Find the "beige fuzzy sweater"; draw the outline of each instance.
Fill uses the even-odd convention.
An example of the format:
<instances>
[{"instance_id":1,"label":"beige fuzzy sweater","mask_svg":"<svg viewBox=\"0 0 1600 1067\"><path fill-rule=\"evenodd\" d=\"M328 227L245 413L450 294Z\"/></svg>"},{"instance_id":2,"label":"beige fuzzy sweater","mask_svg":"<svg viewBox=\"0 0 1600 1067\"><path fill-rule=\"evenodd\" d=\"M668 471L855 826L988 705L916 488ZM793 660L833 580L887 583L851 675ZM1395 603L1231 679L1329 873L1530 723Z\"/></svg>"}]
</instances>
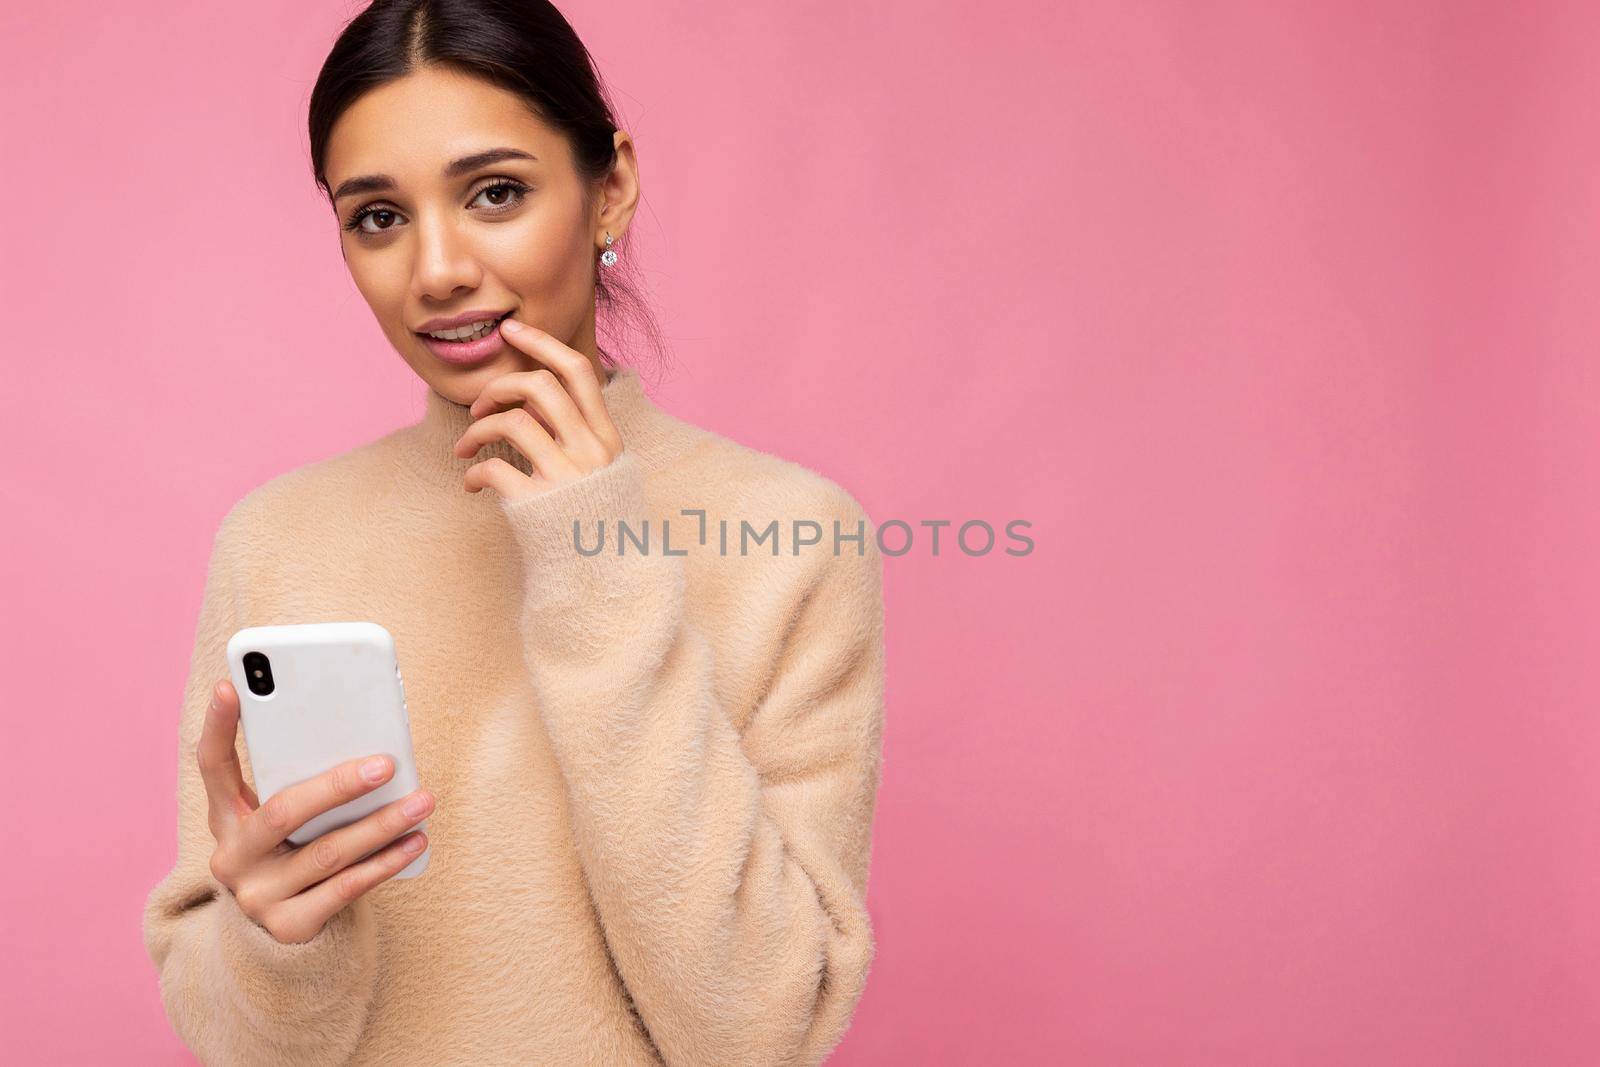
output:
<instances>
[{"instance_id":1,"label":"beige fuzzy sweater","mask_svg":"<svg viewBox=\"0 0 1600 1067\"><path fill-rule=\"evenodd\" d=\"M603 390L625 450L609 465L530 500L463 491L460 476L470 464L498 454L526 473L530 464L504 441L459 460L451 447L472 420L467 409L429 390L423 421L266 482L233 506L216 533L179 722L176 863L148 896L143 935L174 1030L206 1064L665 1064L728 1067L820 1063L845 1032L875 952L865 899L883 717L882 567L872 522L850 494L818 473L688 424L654 406L634 369L619 368ZM226 676L225 643L242 626L372 619L395 636L421 783L438 798L427 825L430 865L417 879L381 882L305 944L282 944L248 918L209 871L214 844L194 750L212 685ZM616 554L615 521L649 529L648 552ZM574 549L574 519L588 548L603 518L607 551L590 558Z\"/></svg>"}]
</instances>

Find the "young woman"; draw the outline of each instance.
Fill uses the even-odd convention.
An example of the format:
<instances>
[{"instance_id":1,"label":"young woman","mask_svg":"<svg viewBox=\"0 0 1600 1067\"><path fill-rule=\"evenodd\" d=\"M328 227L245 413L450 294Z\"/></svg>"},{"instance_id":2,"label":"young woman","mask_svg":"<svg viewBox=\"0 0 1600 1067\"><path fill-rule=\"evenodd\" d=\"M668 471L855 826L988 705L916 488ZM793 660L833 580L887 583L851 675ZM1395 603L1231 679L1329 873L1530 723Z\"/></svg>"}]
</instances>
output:
<instances>
[{"instance_id":1,"label":"young woman","mask_svg":"<svg viewBox=\"0 0 1600 1067\"><path fill-rule=\"evenodd\" d=\"M598 348L595 305L616 302L615 271L640 192L634 144L615 124L585 49L556 9L538 1L379 0L348 25L327 59L309 104L313 167L337 217L344 261L390 343L429 388L423 420L340 455L288 472L251 491L224 517L214 541L180 724L178 860L148 899L144 930L170 1022L206 1063L667 1064L736 1067L820 1062L846 1030L875 951L864 897L880 757L883 686L881 563L873 527L853 497L820 474L673 418L650 402L635 371ZM251 789L224 644L242 626L355 619L378 621L397 639L422 790L298 849L284 838L312 817L388 781L390 761L353 761L260 802ZM602 524L650 531L648 544L587 554ZM426 843L432 853L421 877L392 881Z\"/></svg>"}]
</instances>

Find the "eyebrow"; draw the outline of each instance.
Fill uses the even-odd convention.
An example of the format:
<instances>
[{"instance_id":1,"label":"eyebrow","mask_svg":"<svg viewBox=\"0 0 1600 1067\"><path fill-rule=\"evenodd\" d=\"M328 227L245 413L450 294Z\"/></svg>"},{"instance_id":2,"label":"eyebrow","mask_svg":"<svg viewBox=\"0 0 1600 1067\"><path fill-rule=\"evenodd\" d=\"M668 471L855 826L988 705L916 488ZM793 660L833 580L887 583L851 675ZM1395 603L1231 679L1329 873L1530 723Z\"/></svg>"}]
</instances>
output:
<instances>
[{"instance_id":1,"label":"eyebrow","mask_svg":"<svg viewBox=\"0 0 1600 1067\"><path fill-rule=\"evenodd\" d=\"M537 162L537 157L524 151L508 147L496 147L456 159L445 167L442 173L444 177L451 178L490 164L510 159L519 159ZM333 201L347 196L393 190L398 185L392 177L382 174L354 177L341 183L333 194Z\"/></svg>"}]
</instances>

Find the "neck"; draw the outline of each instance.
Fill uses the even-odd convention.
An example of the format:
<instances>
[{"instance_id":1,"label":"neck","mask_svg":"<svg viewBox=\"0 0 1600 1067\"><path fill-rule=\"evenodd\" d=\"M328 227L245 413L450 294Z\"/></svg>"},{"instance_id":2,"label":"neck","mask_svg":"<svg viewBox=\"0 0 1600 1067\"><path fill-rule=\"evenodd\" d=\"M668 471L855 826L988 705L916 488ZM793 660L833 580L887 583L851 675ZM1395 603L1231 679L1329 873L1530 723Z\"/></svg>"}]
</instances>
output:
<instances>
[{"instance_id":1,"label":"neck","mask_svg":"<svg viewBox=\"0 0 1600 1067\"><path fill-rule=\"evenodd\" d=\"M453 453L453 447L474 421L469 406L448 399L429 387L423 419L413 426L407 444L416 469L425 481L460 490L464 473L472 466L498 456L523 474L534 474L533 464L509 442L497 439L479 449L475 456L463 458ZM600 390L606 409L622 437L626 449L637 454L647 470L661 465L672 445L671 418L659 410L646 395L636 369L627 366L614 368Z\"/></svg>"}]
</instances>

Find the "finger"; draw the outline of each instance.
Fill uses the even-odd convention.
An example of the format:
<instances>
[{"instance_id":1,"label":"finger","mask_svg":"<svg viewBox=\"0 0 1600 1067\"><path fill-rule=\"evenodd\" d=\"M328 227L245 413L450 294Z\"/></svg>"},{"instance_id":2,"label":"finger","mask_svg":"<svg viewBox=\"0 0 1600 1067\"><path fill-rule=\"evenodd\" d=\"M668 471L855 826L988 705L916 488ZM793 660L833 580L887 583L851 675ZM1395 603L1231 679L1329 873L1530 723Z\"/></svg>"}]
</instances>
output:
<instances>
[{"instance_id":1,"label":"finger","mask_svg":"<svg viewBox=\"0 0 1600 1067\"><path fill-rule=\"evenodd\" d=\"M609 463L612 457L572 395L570 387L551 370L543 368L531 373L526 383L526 394L531 398L528 405L546 424L554 427L558 441L572 460L578 473L584 473Z\"/></svg>"},{"instance_id":2,"label":"finger","mask_svg":"<svg viewBox=\"0 0 1600 1067\"><path fill-rule=\"evenodd\" d=\"M285 788L274 794L239 824L237 845L245 857L263 856L271 852L292 833L314 817L378 788L392 776L394 769L393 757L380 755L381 769L376 779L368 779L361 770L369 758L346 761L323 773Z\"/></svg>"},{"instance_id":3,"label":"finger","mask_svg":"<svg viewBox=\"0 0 1600 1067\"><path fill-rule=\"evenodd\" d=\"M310 940L334 916L373 888L401 871L427 848L427 839L424 833L416 831L382 849L371 857L347 867L309 889L272 907L265 923L276 938L283 941L300 942Z\"/></svg>"},{"instance_id":4,"label":"finger","mask_svg":"<svg viewBox=\"0 0 1600 1067\"><path fill-rule=\"evenodd\" d=\"M223 680L214 686L202 726L201 735L196 747L196 757L208 799L208 821L213 836L220 840L235 823L256 809L255 796L245 784L236 746L239 720L239 698L231 682Z\"/></svg>"},{"instance_id":5,"label":"finger","mask_svg":"<svg viewBox=\"0 0 1600 1067\"><path fill-rule=\"evenodd\" d=\"M467 428L455 446L455 452L464 458L473 456L485 445L504 440L529 459L543 477L551 479L576 468L564 449L526 408L514 407L509 410L493 413L478 419Z\"/></svg>"},{"instance_id":6,"label":"finger","mask_svg":"<svg viewBox=\"0 0 1600 1067\"><path fill-rule=\"evenodd\" d=\"M501 407L509 409L501 414L528 413L565 453L572 462L571 474L586 473L609 463L613 456L588 422L562 380L546 367L532 372L518 372L502 376L488 383L478 399L486 412L478 418L479 424L495 416L489 413ZM546 467L544 475L554 480L563 472Z\"/></svg>"},{"instance_id":7,"label":"finger","mask_svg":"<svg viewBox=\"0 0 1600 1067\"><path fill-rule=\"evenodd\" d=\"M550 422L538 403L534 402L534 391L530 384L535 376L545 377L561 389L560 382L546 367L533 371L516 371L498 376L485 385L468 409L473 419L480 420L495 412L522 408L536 418L552 437L560 439L562 429Z\"/></svg>"},{"instance_id":8,"label":"finger","mask_svg":"<svg viewBox=\"0 0 1600 1067\"><path fill-rule=\"evenodd\" d=\"M563 379L550 369L542 367L530 372L518 372L502 376L488 383L480 397L488 396L485 405L492 408L506 404L515 405L520 401L522 406L538 417L564 446L569 448L585 440L596 440L594 433Z\"/></svg>"},{"instance_id":9,"label":"finger","mask_svg":"<svg viewBox=\"0 0 1600 1067\"><path fill-rule=\"evenodd\" d=\"M466 491L475 493L490 487L507 500L514 500L553 488L555 484L542 477L525 475L501 457L492 457L487 460L469 467L463 475L463 486Z\"/></svg>"},{"instance_id":10,"label":"finger","mask_svg":"<svg viewBox=\"0 0 1600 1067\"><path fill-rule=\"evenodd\" d=\"M614 453L621 450L622 442L603 399L602 387L589 358L561 342L552 335L529 324L508 316L499 326L501 334L511 345L549 369L558 377L593 432ZM476 400L472 412L478 413ZM484 401L486 408L493 402Z\"/></svg>"},{"instance_id":11,"label":"finger","mask_svg":"<svg viewBox=\"0 0 1600 1067\"><path fill-rule=\"evenodd\" d=\"M434 811L435 799L427 790L420 790L384 806L352 824L330 831L291 853L285 854L264 878L269 895L275 899L287 899L364 859L413 828ZM409 808L416 801L420 806Z\"/></svg>"},{"instance_id":12,"label":"finger","mask_svg":"<svg viewBox=\"0 0 1600 1067\"><path fill-rule=\"evenodd\" d=\"M514 372L502 375L488 382L468 410L480 420L497 411L523 409L534 415L552 436L563 443L570 441L576 433L587 430L587 424L560 377L548 368L542 367L535 370Z\"/></svg>"}]
</instances>

